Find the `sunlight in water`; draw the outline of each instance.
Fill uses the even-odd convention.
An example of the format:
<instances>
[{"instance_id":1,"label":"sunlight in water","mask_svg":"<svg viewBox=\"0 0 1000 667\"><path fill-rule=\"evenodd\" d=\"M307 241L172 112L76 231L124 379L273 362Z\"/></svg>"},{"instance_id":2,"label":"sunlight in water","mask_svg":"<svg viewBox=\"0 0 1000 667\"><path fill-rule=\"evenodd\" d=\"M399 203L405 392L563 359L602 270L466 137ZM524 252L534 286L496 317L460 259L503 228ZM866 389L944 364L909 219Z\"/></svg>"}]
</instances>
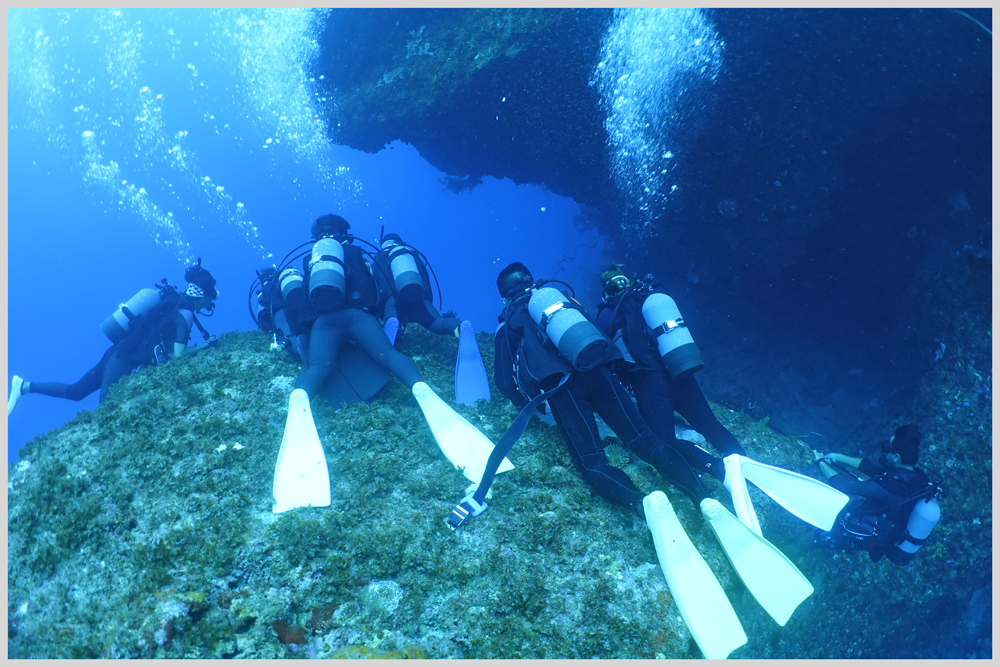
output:
<instances>
[{"instance_id":1,"label":"sunlight in water","mask_svg":"<svg viewBox=\"0 0 1000 667\"><path fill-rule=\"evenodd\" d=\"M142 222L154 243L171 251L183 263L193 259L184 229L210 224L221 233L229 229L264 261L272 255L263 246L249 209L234 199L244 184L218 182L206 177L207 163L222 156L270 160L275 179L283 178L287 161L307 166L331 196L342 200L358 196L362 187L334 162L326 125L335 103L322 92L312 70L319 53L318 40L329 14L328 10L116 10L11 10L9 18L10 128L37 134L55 151L73 161L97 198ZM190 142L213 154L200 157Z\"/></svg>"}]
</instances>

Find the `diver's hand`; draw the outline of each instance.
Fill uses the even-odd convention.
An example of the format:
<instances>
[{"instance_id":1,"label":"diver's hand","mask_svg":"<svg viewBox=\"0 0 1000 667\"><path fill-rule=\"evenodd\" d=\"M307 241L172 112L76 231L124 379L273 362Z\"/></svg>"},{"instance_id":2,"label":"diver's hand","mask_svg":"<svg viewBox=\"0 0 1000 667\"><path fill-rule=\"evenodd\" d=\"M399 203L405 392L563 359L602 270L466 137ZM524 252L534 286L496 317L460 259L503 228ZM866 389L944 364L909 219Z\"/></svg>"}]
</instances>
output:
<instances>
[{"instance_id":1,"label":"diver's hand","mask_svg":"<svg viewBox=\"0 0 1000 667\"><path fill-rule=\"evenodd\" d=\"M209 338L205 342L205 346L210 347L216 347L218 343L218 338L215 334L210 334Z\"/></svg>"},{"instance_id":2,"label":"diver's hand","mask_svg":"<svg viewBox=\"0 0 1000 667\"><path fill-rule=\"evenodd\" d=\"M817 462L826 458L827 456L828 455L824 454L817 450L812 450L812 452L814 456L814 462Z\"/></svg>"}]
</instances>

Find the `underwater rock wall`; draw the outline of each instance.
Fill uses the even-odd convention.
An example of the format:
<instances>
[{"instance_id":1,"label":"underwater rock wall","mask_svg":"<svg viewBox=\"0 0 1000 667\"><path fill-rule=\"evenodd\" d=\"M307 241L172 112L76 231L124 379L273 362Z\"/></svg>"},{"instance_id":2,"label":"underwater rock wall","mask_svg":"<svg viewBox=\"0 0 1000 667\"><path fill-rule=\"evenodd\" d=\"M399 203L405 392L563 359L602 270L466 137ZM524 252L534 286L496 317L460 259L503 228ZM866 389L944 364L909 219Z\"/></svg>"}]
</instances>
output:
<instances>
[{"instance_id":1,"label":"underwater rock wall","mask_svg":"<svg viewBox=\"0 0 1000 667\"><path fill-rule=\"evenodd\" d=\"M486 512L452 533L444 522L468 484L441 454L409 391L393 379L370 405L356 404L336 411L316 400L312 408L331 471L332 506L272 515L270 491L289 390L299 369L287 355L268 352L270 339L260 331L222 334L218 347L125 377L100 407L29 443L8 473L8 653L10 658L289 658L293 657L478 658L686 658L698 655L663 579L647 529L631 512L593 495L577 474L554 427L535 419L509 456L516 468L497 479ZM752 489L764 534L796 563L817 589L782 629L748 595L692 503L608 435L608 456L647 491L664 490L672 500L681 522L722 583L751 640L733 658L962 657L990 655L989 461L964 456L962 487L942 502L943 520L914 562L905 570L855 554L810 549L811 529ZM805 472L813 471L808 447L730 409L715 410L753 458ZM451 405L456 340L409 329L396 344L417 363L429 385ZM516 413L493 385L493 401L456 409L496 442ZM965 445L945 423L934 439L951 456ZM481 332L478 341L487 367L492 367L492 340ZM729 503L722 485L708 482L717 496Z\"/></svg>"},{"instance_id":2,"label":"underwater rock wall","mask_svg":"<svg viewBox=\"0 0 1000 667\"><path fill-rule=\"evenodd\" d=\"M334 10L322 41L323 54L317 69L331 87L338 106L335 116L329 120L331 134L338 143L374 153L396 139L413 145L428 162L449 175L444 184L456 191L476 186L484 176L542 185L555 193L602 211L613 211L616 194L609 177L606 138L596 90L588 84L597 61L603 31L611 17L611 10L497 9L455 10Z\"/></svg>"}]
</instances>

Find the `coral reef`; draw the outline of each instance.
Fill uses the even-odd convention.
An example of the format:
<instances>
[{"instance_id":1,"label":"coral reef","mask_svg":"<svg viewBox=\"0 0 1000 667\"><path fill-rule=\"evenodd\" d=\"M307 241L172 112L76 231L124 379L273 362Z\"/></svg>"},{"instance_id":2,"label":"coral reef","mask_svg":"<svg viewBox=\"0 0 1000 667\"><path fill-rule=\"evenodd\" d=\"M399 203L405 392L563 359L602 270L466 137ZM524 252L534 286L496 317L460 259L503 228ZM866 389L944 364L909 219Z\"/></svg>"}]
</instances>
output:
<instances>
[{"instance_id":1,"label":"coral reef","mask_svg":"<svg viewBox=\"0 0 1000 667\"><path fill-rule=\"evenodd\" d=\"M229 332L205 353L138 372L116 384L104 405L31 442L8 472L8 651L10 658L656 658L690 658L698 655L663 579L647 529L631 512L593 495L576 473L554 427L535 418L509 456L517 467L495 481L488 511L450 532L445 520L468 483L441 454L408 389L392 379L372 403L333 408L316 399L312 407L331 470L332 506L271 514L271 481L285 416L288 389L275 379L299 373L290 356L268 352L269 339L261 332ZM666 490L689 534L719 578L751 640L732 657L760 658L935 657L969 654L967 636L989 631L990 529L989 460L958 456L968 442L945 421L929 437L936 445L930 463L955 457L963 468L949 484L942 522L913 563L905 570L855 554L807 549L811 530L753 489L764 534L787 552L817 588L785 627L780 629L745 591L693 504L609 436L616 461L646 490ZM755 458L798 470L809 470L809 448L742 413L717 407L717 413ZM414 357L429 385L451 404L456 340L412 329L397 341L401 351ZM455 408L496 441L516 412L493 386L493 401ZM492 340L481 332L478 341L488 368L492 366ZM989 656L989 635L974 649ZM942 617L950 644L940 646Z\"/></svg>"}]
</instances>

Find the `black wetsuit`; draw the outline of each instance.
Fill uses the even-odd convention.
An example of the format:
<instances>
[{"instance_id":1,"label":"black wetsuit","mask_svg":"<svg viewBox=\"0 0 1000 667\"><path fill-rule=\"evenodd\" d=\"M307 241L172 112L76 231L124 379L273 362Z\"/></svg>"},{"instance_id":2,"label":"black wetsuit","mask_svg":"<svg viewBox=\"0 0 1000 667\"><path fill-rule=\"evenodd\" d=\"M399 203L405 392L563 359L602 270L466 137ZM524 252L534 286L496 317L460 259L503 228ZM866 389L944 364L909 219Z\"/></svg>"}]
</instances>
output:
<instances>
[{"instance_id":1,"label":"black wetsuit","mask_svg":"<svg viewBox=\"0 0 1000 667\"><path fill-rule=\"evenodd\" d=\"M99 403L104 401L111 386L135 369L153 365L156 345L163 344L168 354L172 355L175 342L186 346L190 338L191 325L183 311L193 314L193 306L185 296L180 295L179 301L159 317L160 322L149 322L149 329L134 330L119 343L111 346L104 354L98 363L73 384L58 382L29 382L27 392L78 401L99 390Z\"/></svg>"},{"instance_id":2,"label":"black wetsuit","mask_svg":"<svg viewBox=\"0 0 1000 667\"><path fill-rule=\"evenodd\" d=\"M461 325L461 320L456 317L443 317L433 305L433 295L426 265L416 253L412 253L423 284L423 289L418 298L406 300L401 298L397 291L391 270L388 249L379 252L375 259L374 273L379 293L379 305L377 311L383 322L394 316L399 322L401 327L410 322L414 322L434 333L441 335L451 335Z\"/></svg>"},{"instance_id":3,"label":"black wetsuit","mask_svg":"<svg viewBox=\"0 0 1000 667\"><path fill-rule=\"evenodd\" d=\"M884 554L890 561L904 564L910 558L901 552L896 554L895 546L904 536L911 511L920 498L912 496L930 487L930 479L922 470L889 465L877 465L865 457L857 468L870 479L862 481L848 475L836 474L828 479L829 485L845 493L856 497L847 504L838 516L833 528L827 532L819 531L814 541L817 545L847 550L867 550L872 560L877 562Z\"/></svg>"},{"instance_id":4,"label":"black wetsuit","mask_svg":"<svg viewBox=\"0 0 1000 667\"><path fill-rule=\"evenodd\" d=\"M621 357L618 349L610 347L602 364L588 371L575 371L551 343L540 338L538 330L527 309L527 298L523 297L507 307L495 339L496 349L494 378L499 389L515 404L525 406L527 398L554 387L565 371L572 373L566 383L547 400L554 418L575 463L584 478L597 492L614 501L629 506L642 516L642 500L645 495L622 470L611 465L606 458L594 415L598 414L630 450L657 469L662 475L682 489L697 504L710 495L686 461L675 449L656 436L643 420L628 394L609 368L609 363ZM576 307L567 296L566 301Z\"/></svg>"},{"instance_id":5,"label":"black wetsuit","mask_svg":"<svg viewBox=\"0 0 1000 667\"><path fill-rule=\"evenodd\" d=\"M735 437L717 420L692 373L680 379L671 378L664 365L654 340L642 315L642 303L651 292L638 292L630 290L620 297L613 297L598 306L597 324L615 343L623 353L623 360L615 364L615 368L621 380L631 386L640 414L658 436L683 454L693 466L709 470L721 480L725 478L721 461L690 442L676 439L674 411L678 412L696 431L704 436L723 456L735 453L746 454Z\"/></svg>"},{"instance_id":6,"label":"black wetsuit","mask_svg":"<svg viewBox=\"0 0 1000 667\"><path fill-rule=\"evenodd\" d=\"M341 342L346 339L354 340L371 358L410 387L423 380L413 360L394 349L375 317L368 311L376 306L377 298L376 286L368 265L359 247L343 243L346 284L344 304L334 310L325 313L309 301L309 272L306 264L302 289L296 302L287 304L301 326L310 326L307 369L298 376L294 387L304 389L310 397L316 395L335 369Z\"/></svg>"}]
</instances>

